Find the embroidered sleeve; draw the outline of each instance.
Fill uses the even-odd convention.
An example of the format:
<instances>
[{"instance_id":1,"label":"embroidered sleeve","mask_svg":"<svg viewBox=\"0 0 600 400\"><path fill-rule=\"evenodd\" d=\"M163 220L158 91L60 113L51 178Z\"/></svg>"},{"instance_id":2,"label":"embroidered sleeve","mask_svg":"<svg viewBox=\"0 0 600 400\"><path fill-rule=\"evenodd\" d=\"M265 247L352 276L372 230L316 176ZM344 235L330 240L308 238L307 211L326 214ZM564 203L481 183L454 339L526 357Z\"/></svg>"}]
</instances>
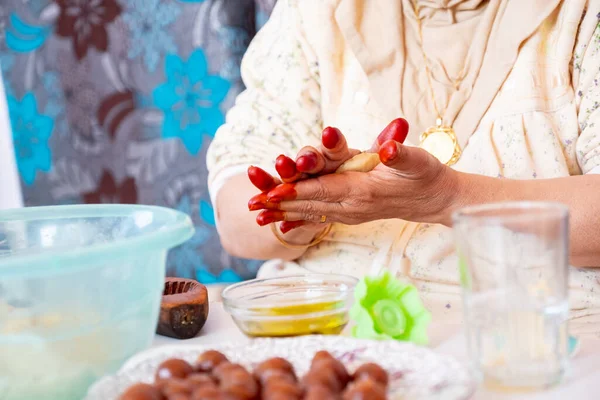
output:
<instances>
[{"instance_id":1,"label":"embroidered sleeve","mask_svg":"<svg viewBox=\"0 0 600 400\"><path fill-rule=\"evenodd\" d=\"M247 88L237 99L235 105L228 113L225 124L219 129L208 151L209 186L213 200L216 195L216 182L230 176L233 169L239 171L250 164L270 170L279 154L293 155L303 146L318 144L322 125L320 101L320 87L316 59L302 32L302 25L297 7L298 0L279 0L271 17L252 42L242 62L242 77Z\"/></svg>"},{"instance_id":2,"label":"embroidered sleeve","mask_svg":"<svg viewBox=\"0 0 600 400\"><path fill-rule=\"evenodd\" d=\"M596 10L589 9L582 21L575 47L572 66L576 100L578 111L578 121L580 133L576 146L577 159L583 173L596 172L600 166L600 9Z\"/></svg>"}]
</instances>

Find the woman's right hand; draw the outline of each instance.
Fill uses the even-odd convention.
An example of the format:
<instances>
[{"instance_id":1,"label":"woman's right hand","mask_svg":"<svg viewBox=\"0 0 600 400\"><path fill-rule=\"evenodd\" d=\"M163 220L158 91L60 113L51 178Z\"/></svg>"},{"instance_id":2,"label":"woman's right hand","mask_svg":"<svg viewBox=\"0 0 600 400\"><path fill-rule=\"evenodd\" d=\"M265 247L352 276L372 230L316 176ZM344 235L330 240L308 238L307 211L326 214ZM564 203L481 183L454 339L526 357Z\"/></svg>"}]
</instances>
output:
<instances>
[{"instance_id":1,"label":"woman's right hand","mask_svg":"<svg viewBox=\"0 0 600 400\"><path fill-rule=\"evenodd\" d=\"M260 168L252 166L248 169L248 176L253 184L262 192L251 198L248 204L250 211L263 209L262 204L267 201L266 196L267 192L282 182L289 183L305 179L328 174L335 172L340 166L360 152L359 150L349 148L346 139L339 129L332 127L326 127L322 133L320 149L310 146L304 147L298 153L295 160L282 154L277 158L275 167L282 180L275 178ZM389 123L376 139L369 152L378 152L380 146L388 140L393 140L403 143L408 133L408 123L403 118L398 118ZM280 225L281 232L285 234L291 230L298 228L316 233L325 228L323 224L305 221L283 221ZM269 224L278 219L276 215L277 210L264 210L257 217L257 223L262 226Z\"/></svg>"},{"instance_id":2,"label":"woman's right hand","mask_svg":"<svg viewBox=\"0 0 600 400\"><path fill-rule=\"evenodd\" d=\"M266 193L282 182L288 183L334 172L340 165L360 152L359 150L349 149L344 135L336 128L328 127L323 130L320 149L310 146L302 148L298 153L295 160L283 154L277 157L275 166L280 178L275 178L265 171L258 167L252 166L248 168L248 177L253 184L262 192L251 198L248 205L250 211L263 209L262 204L267 201ZM282 221L279 227L284 234L296 228L316 234L326 228L323 224L304 221ZM276 211L266 213L260 213L257 217L257 223L262 226L266 225L276 220Z\"/></svg>"}]
</instances>

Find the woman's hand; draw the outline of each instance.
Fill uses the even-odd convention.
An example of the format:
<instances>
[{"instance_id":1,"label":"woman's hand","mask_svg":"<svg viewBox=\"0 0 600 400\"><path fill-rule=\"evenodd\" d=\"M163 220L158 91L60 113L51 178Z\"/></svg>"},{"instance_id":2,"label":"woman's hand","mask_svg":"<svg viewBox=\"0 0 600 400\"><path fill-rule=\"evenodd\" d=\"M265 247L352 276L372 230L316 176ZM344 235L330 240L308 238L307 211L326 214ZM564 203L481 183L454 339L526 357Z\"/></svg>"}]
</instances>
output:
<instances>
[{"instance_id":1,"label":"woman's hand","mask_svg":"<svg viewBox=\"0 0 600 400\"><path fill-rule=\"evenodd\" d=\"M272 176L260 168L252 166L248 168L248 175L251 182L262 192L251 198L248 205L250 211L259 210L264 208L263 204L268 203L267 192L275 187L283 181L288 183L297 181L321 174L331 173L347 160L358 154L358 150L350 149L343 134L336 128L328 127L322 131L321 147L319 150L310 146L302 148L294 160L284 155L280 155L276 160L276 169L280 176L281 180ZM307 235L312 232L313 236L324 229L323 224L311 223L307 221L284 221L278 226L283 235L293 229L305 231ZM268 214L258 214L257 223L262 226L274 222Z\"/></svg>"},{"instance_id":2,"label":"woman's hand","mask_svg":"<svg viewBox=\"0 0 600 400\"><path fill-rule=\"evenodd\" d=\"M331 174L294 183L283 183L265 193L263 207L257 221L322 221L322 216L327 216L327 222L338 222L350 225L363 223L380 219L399 218L411 221L450 224L449 210L453 208L455 195L458 189L458 177L455 171L443 164L423 149L405 146L393 140L389 140L379 147L379 155L382 163L372 171L367 173L348 172L341 174Z\"/></svg>"},{"instance_id":3,"label":"woman's hand","mask_svg":"<svg viewBox=\"0 0 600 400\"><path fill-rule=\"evenodd\" d=\"M282 181L288 183L333 173L348 160L361 152L355 149L350 149L344 136L337 128L328 127L323 130L320 149L309 146L302 148L298 153L295 161L284 155L280 155L276 161L276 169L280 176ZM248 204L250 211L264 209L269 201L266 196L267 192L282 182L257 167L250 167L247 172L251 181L262 193L251 198ZM408 134L409 126L405 119L399 118L393 121L380 133L369 152L377 152L382 144L389 140L403 142ZM280 230L284 233L300 227L305 230L317 232L323 229L323 224L317 224L306 221L284 221L280 225ZM257 218L257 224L265 225L276 221L271 213L260 213Z\"/></svg>"},{"instance_id":4,"label":"woman's hand","mask_svg":"<svg viewBox=\"0 0 600 400\"><path fill-rule=\"evenodd\" d=\"M283 182L289 183L317 176L329 174L334 172L344 163L361 152L358 150L349 148L346 139L339 129L331 127L323 129L320 150L310 146L303 147L298 153L295 161L284 155L280 155L276 161L276 169L280 176ZM373 153L377 153L381 145L388 140L394 140L398 142L403 143L409 131L409 124L402 118L397 118L388 124L378 136L376 140L368 151Z\"/></svg>"}]
</instances>

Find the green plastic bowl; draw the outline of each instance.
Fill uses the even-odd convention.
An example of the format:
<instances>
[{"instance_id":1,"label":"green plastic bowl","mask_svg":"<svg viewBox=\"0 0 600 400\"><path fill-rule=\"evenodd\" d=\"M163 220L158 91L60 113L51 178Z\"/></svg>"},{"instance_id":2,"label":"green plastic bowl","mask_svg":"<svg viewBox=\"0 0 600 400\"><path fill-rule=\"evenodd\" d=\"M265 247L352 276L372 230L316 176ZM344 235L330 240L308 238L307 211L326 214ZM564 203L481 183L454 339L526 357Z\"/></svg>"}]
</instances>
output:
<instances>
[{"instance_id":1,"label":"green plastic bowl","mask_svg":"<svg viewBox=\"0 0 600 400\"><path fill-rule=\"evenodd\" d=\"M59 400L81 399L91 384L99 378L117 370L125 360L151 344L157 323L164 280L167 251L189 239L193 233L193 227L188 215L166 208L128 205L79 205L34 208L0 211L0 398L7 400Z\"/></svg>"}]
</instances>

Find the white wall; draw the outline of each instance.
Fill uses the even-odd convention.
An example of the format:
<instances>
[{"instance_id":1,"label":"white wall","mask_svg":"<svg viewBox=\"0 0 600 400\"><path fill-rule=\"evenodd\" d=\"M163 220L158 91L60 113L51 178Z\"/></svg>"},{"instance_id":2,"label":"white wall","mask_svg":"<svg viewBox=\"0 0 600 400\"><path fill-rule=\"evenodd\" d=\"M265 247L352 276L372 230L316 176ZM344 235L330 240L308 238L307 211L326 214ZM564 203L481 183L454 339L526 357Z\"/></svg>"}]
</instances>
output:
<instances>
[{"instance_id":1,"label":"white wall","mask_svg":"<svg viewBox=\"0 0 600 400\"><path fill-rule=\"evenodd\" d=\"M8 208L22 207L22 197L15 159L13 144L7 105L3 82L0 73L0 210Z\"/></svg>"}]
</instances>

